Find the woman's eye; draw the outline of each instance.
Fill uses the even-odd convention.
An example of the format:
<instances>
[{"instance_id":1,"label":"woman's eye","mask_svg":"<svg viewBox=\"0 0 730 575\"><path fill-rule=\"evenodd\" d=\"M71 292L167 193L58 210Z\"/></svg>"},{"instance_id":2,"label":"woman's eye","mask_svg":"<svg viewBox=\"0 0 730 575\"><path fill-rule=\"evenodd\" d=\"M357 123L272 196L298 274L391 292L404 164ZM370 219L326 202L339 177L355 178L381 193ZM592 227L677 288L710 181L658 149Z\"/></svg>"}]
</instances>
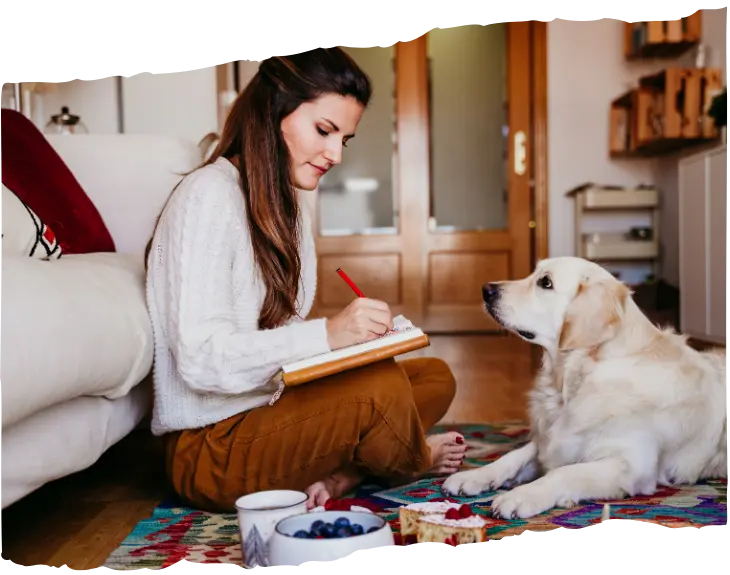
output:
<instances>
[{"instance_id":1,"label":"woman's eye","mask_svg":"<svg viewBox=\"0 0 730 575\"><path fill-rule=\"evenodd\" d=\"M318 126L317 129L317 130L320 135L324 137L328 136L330 134Z\"/></svg>"},{"instance_id":2,"label":"woman's eye","mask_svg":"<svg viewBox=\"0 0 730 575\"><path fill-rule=\"evenodd\" d=\"M553 288L553 285L551 280L548 276L544 276L538 280L538 284L542 289L546 289L549 290Z\"/></svg>"}]
</instances>

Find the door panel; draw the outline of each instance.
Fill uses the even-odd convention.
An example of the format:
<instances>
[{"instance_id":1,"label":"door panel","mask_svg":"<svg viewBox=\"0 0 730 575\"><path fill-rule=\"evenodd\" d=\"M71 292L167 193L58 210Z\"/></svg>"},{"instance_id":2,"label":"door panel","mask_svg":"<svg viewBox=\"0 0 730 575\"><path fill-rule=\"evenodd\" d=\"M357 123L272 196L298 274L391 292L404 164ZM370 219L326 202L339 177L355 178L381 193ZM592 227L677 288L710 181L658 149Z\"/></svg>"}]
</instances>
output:
<instances>
[{"instance_id":1,"label":"door panel","mask_svg":"<svg viewBox=\"0 0 730 575\"><path fill-rule=\"evenodd\" d=\"M427 252L429 287L422 326L429 332L490 331L499 327L484 313L481 298L481 287L484 283L528 275L530 267L530 160L528 136L530 132L530 33L528 22L483 26L471 26L452 29L443 67L452 64L443 81L451 83L452 98L446 98L444 87L442 110L435 111L438 100L431 102L430 122L443 123L443 142L430 161L436 176L440 165L456 164L467 177L459 177L459 170L450 169L451 178L433 178L430 193L435 210L430 219L424 248ZM453 53L472 64L472 69L463 69L458 77L454 72ZM452 142L447 136L450 118L454 137L461 133L465 135L463 140ZM430 93L438 95L437 78L432 78ZM438 201L442 204L441 213L451 213L447 218L438 218ZM462 100L469 100L469 107L465 110L457 105ZM459 91L471 91L471 95L459 97ZM449 200L459 204L446 210ZM432 70L440 70L439 65L433 63Z\"/></svg>"},{"instance_id":2,"label":"door panel","mask_svg":"<svg viewBox=\"0 0 730 575\"><path fill-rule=\"evenodd\" d=\"M397 253L384 253L370 254L364 253L343 255L337 254L320 256L320 277L319 301L321 305L330 308L343 308L351 302L354 296L352 289L335 273L337 281L332 281L326 276L331 275L340 267L353 277L357 277L356 285L369 297L387 302L391 306L397 306L401 304L401 288L400 281L401 255Z\"/></svg>"}]
</instances>

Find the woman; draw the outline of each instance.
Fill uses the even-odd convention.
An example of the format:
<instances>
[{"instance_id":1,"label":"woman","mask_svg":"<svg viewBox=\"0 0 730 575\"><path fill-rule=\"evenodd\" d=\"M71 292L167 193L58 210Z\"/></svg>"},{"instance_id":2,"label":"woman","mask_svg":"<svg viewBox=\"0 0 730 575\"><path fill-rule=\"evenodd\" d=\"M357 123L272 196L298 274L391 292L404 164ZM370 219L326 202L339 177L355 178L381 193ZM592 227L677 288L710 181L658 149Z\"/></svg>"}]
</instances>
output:
<instances>
[{"instance_id":1,"label":"woman","mask_svg":"<svg viewBox=\"0 0 730 575\"><path fill-rule=\"evenodd\" d=\"M237 498L252 491L282 488L305 490L310 496L309 507L320 505L354 487L367 475L394 481L410 480L424 473L455 473L467 449L460 434L450 433L426 437L424 433L444 415L455 394L454 378L445 363L434 359L383 362L283 391L274 376L283 364L378 337L393 326L390 311L386 303L359 297L333 318L306 320L316 290L316 260L310 218L300 207L297 190L314 191L322 175L341 161L342 149L353 136L372 93L367 75L340 49L319 49L289 57L267 59L233 105L218 145L204 165L182 179L165 206L148 249L147 297L155 338L153 434L165 436L168 475L178 495L200 509L231 510Z\"/></svg>"}]
</instances>

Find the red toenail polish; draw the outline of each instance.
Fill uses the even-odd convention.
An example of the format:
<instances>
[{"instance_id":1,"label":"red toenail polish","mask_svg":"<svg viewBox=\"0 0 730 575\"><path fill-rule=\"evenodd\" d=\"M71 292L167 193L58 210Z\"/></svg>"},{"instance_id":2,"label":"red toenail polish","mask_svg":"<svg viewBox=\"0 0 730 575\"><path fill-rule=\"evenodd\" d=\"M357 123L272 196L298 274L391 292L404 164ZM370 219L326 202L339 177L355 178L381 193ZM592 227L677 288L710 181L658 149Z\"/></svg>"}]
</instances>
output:
<instances>
[{"instance_id":1,"label":"red toenail polish","mask_svg":"<svg viewBox=\"0 0 730 575\"><path fill-rule=\"evenodd\" d=\"M464 441L462 437L457 437L456 439L456 443L459 444L463 444Z\"/></svg>"}]
</instances>

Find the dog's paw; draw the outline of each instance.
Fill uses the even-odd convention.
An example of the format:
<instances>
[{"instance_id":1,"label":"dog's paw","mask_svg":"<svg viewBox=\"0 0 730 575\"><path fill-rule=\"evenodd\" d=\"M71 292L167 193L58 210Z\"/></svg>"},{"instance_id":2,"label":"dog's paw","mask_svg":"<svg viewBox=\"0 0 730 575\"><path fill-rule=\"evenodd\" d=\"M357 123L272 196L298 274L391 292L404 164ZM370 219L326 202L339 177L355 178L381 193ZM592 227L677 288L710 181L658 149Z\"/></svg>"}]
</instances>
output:
<instances>
[{"instance_id":1,"label":"dog's paw","mask_svg":"<svg viewBox=\"0 0 730 575\"><path fill-rule=\"evenodd\" d=\"M495 475L490 465L484 467L456 473L447 478L442 485L442 490L445 494L455 496L475 496L488 491L494 491L500 487L506 481Z\"/></svg>"},{"instance_id":2,"label":"dog's paw","mask_svg":"<svg viewBox=\"0 0 730 575\"><path fill-rule=\"evenodd\" d=\"M491 510L493 516L505 519L529 518L548 510L555 506L555 502L549 494L544 492L539 488L532 487L531 485L519 486L512 490L501 494L494 498L491 503Z\"/></svg>"}]
</instances>

